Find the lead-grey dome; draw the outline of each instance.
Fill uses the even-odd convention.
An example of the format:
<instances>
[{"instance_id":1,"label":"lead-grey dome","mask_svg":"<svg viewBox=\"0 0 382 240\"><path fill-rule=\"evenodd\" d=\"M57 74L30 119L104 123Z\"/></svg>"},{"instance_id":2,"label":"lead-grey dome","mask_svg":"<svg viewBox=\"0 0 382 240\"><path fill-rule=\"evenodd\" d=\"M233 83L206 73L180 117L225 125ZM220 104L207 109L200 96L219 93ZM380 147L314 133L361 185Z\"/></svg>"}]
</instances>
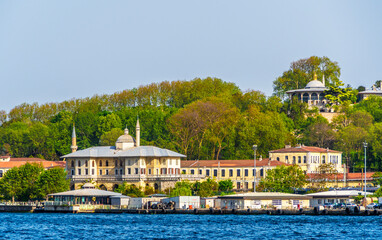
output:
<instances>
[{"instance_id":1,"label":"lead-grey dome","mask_svg":"<svg viewBox=\"0 0 382 240\"><path fill-rule=\"evenodd\" d=\"M316 80L312 80L314 81L311 81L307 84L305 88L325 88L324 84L320 81Z\"/></svg>"},{"instance_id":2,"label":"lead-grey dome","mask_svg":"<svg viewBox=\"0 0 382 240\"><path fill-rule=\"evenodd\" d=\"M128 129L125 129L125 131L124 135L122 135L117 139L116 143L134 143L135 145L135 140L130 134L129 136Z\"/></svg>"}]
</instances>

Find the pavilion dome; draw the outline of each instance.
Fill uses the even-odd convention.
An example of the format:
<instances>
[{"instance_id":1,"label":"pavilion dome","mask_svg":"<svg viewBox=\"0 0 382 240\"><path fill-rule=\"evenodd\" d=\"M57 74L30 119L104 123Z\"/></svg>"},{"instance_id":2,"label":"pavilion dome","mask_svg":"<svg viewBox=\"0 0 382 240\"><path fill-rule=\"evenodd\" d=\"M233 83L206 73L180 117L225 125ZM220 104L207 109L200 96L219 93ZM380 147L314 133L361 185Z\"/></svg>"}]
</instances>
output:
<instances>
[{"instance_id":1,"label":"pavilion dome","mask_svg":"<svg viewBox=\"0 0 382 240\"><path fill-rule=\"evenodd\" d=\"M311 81L307 84L305 88L325 88L324 84L320 81L316 80L312 80L314 81Z\"/></svg>"},{"instance_id":2,"label":"pavilion dome","mask_svg":"<svg viewBox=\"0 0 382 240\"><path fill-rule=\"evenodd\" d=\"M124 135L122 135L118 138L116 142L116 146L117 150L124 150L131 147L134 147L136 143L135 139L130 135L128 129L125 129Z\"/></svg>"}]
</instances>

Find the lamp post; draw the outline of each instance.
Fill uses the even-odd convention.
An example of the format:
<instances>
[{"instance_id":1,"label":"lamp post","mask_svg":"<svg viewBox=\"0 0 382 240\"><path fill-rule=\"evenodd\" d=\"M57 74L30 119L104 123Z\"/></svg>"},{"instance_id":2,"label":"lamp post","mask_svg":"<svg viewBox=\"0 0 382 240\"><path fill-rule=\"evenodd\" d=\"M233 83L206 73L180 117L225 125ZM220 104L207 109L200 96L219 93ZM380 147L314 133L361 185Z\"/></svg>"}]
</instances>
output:
<instances>
[{"instance_id":1,"label":"lamp post","mask_svg":"<svg viewBox=\"0 0 382 240\"><path fill-rule=\"evenodd\" d=\"M365 202L366 200L366 151L368 144L366 141L363 143L364 148L365 160L365 169L364 174L365 172L364 180L364 184L365 184L364 188L365 194L364 192Z\"/></svg>"},{"instance_id":2,"label":"lamp post","mask_svg":"<svg viewBox=\"0 0 382 240\"><path fill-rule=\"evenodd\" d=\"M256 155L257 145L253 145L254 155L254 173L253 171L254 179L254 185L253 183L254 190L252 191L256 192L256 175L257 177L256 170Z\"/></svg>"}]
</instances>

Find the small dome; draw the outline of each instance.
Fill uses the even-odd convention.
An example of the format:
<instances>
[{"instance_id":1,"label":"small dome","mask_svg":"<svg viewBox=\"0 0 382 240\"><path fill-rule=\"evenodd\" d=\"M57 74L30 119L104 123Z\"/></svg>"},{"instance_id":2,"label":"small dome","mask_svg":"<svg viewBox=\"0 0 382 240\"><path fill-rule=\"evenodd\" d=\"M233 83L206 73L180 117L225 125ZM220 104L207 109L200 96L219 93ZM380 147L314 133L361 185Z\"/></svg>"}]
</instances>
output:
<instances>
[{"instance_id":1,"label":"small dome","mask_svg":"<svg viewBox=\"0 0 382 240\"><path fill-rule=\"evenodd\" d=\"M135 139L130 135L129 134L127 129L125 129L125 131L124 135L122 135L117 139L116 143L135 143Z\"/></svg>"},{"instance_id":2,"label":"small dome","mask_svg":"<svg viewBox=\"0 0 382 240\"><path fill-rule=\"evenodd\" d=\"M325 88L324 84L320 81L316 80L312 80L314 81L311 81L307 84L305 88Z\"/></svg>"}]
</instances>

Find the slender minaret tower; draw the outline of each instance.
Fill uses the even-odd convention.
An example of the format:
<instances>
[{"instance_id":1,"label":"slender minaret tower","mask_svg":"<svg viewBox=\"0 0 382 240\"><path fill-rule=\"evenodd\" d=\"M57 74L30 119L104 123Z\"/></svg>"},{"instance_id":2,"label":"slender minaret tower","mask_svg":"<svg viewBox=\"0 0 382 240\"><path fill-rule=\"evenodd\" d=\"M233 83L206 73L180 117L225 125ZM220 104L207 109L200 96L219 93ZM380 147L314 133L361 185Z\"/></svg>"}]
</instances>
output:
<instances>
[{"instance_id":1,"label":"slender minaret tower","mask_svg":"<svg viewBox=\"0 0 382 240\"><path fill-rule=\"evenodd\" d=\"M325 78L323 74L322 81L322 82L325 88Z\"/></svg>"},{"instance_id":2,"label":"slender minaret tower","mask_svg":"<svg viewBox=\"0 0 382 240\"><path fill-rule=\"evenodd\" d=\"M72 144L71 147L72 153L76 152L78 148L77 144L76 143L76 137L75 126L73 122L72 140Z\"/></svg>"},{"instance_id":3,"label":"slender minaret tower","mask_svg":"<svg viewBox=\"0 0 382 240\"><path fill-rule=\"evenodd\" d=\"M139 117L137 117L136 132L136 147L139 147L140 145L140 130Z\"/></svg>"}]
</instances>

